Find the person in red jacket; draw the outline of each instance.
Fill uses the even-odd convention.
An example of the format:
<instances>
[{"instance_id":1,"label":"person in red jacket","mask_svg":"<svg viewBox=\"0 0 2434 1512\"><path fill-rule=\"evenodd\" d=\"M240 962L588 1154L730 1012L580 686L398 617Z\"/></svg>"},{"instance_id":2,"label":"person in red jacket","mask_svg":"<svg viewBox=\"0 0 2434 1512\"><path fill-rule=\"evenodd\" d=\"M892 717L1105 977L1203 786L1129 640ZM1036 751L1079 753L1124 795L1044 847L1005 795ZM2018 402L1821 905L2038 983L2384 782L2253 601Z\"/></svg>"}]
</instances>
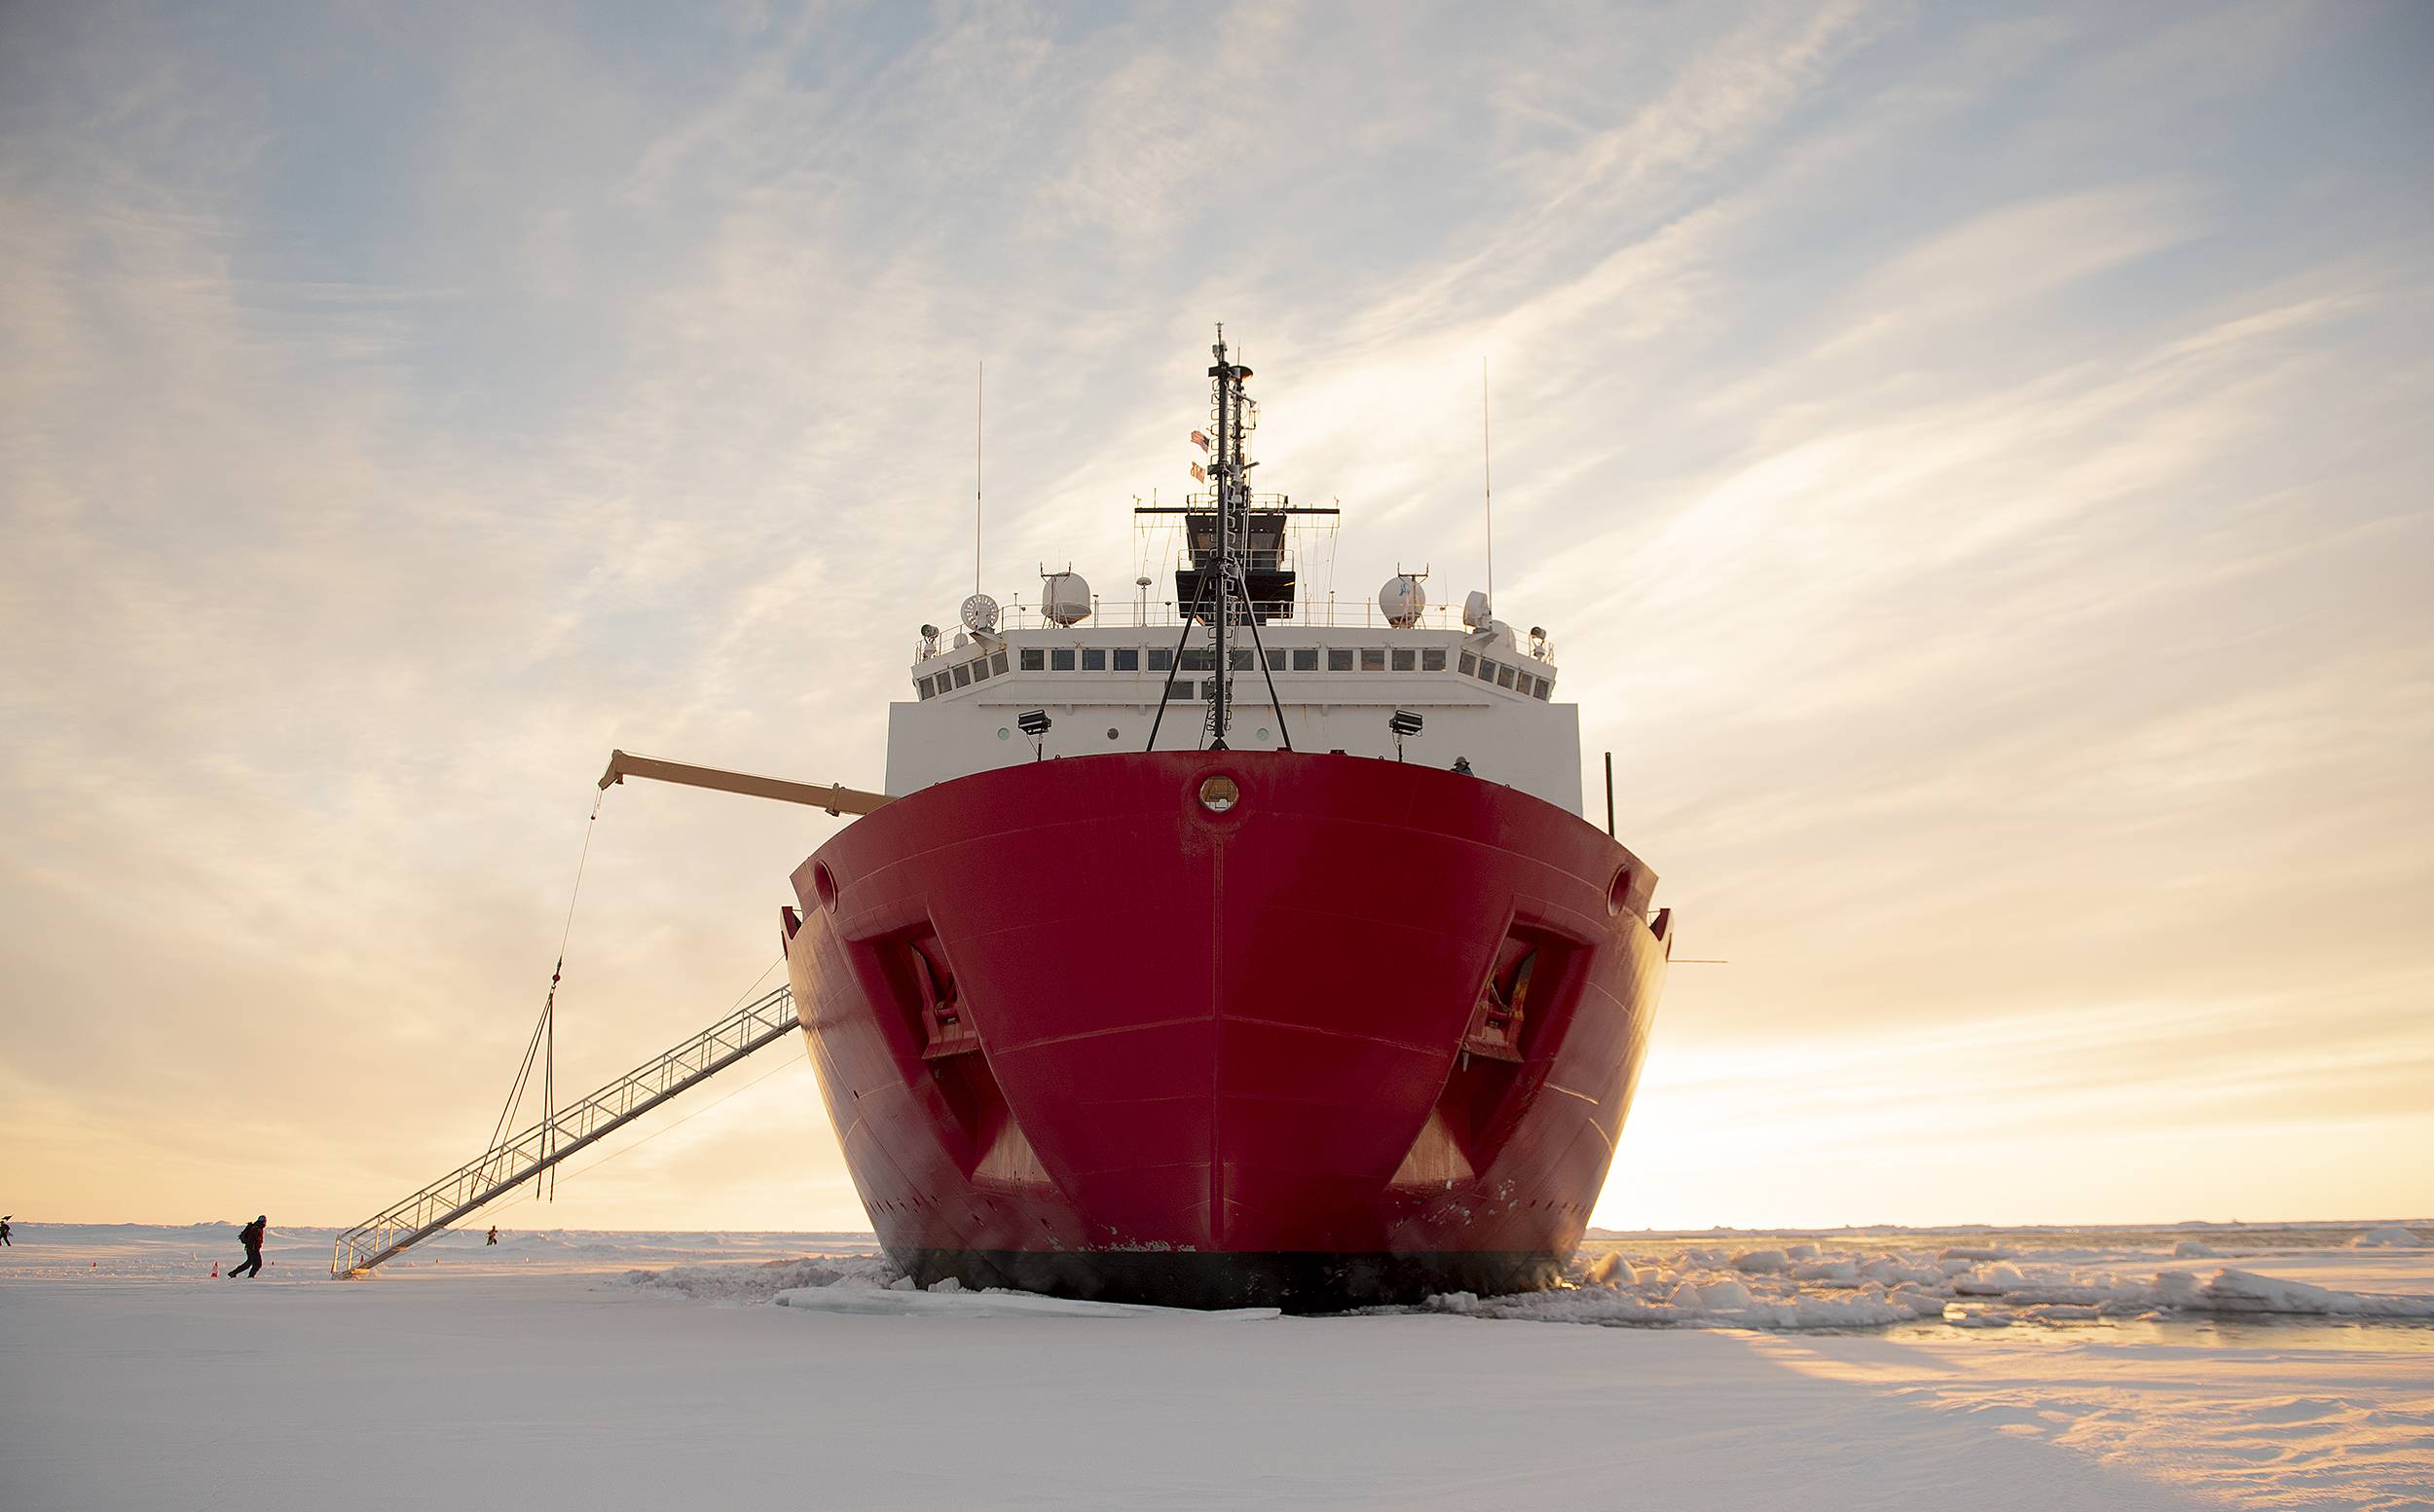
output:
<instances>
[{"instance_id":1,"label":"person in red jacket","mask_svg":"<svg viewBox=\"0 0 2434 1512\"><path fill-rule=\"evenodd\" d=\"M267 1216L260 1216L240 1231L240 1238L245 1250L245 1262L227 1272L228 1279L242 1275L257 1275L262 1266L261 1249L267 1234Z\"/></svg>"}]
</instances>

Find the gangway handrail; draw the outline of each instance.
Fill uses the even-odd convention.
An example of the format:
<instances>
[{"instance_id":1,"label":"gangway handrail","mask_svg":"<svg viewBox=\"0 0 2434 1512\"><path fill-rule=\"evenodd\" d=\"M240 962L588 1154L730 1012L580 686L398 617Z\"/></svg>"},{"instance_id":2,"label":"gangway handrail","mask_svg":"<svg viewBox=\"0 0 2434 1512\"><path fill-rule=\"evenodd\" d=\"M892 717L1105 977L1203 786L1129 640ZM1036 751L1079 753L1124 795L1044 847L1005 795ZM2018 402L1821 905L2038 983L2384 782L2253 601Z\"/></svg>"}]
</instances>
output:
<instances>
[{"instance_id":1,"label":"gangway handrail","mask_svg":"<svg viewBox=\"0 0 2434 1512\"><path fill-rule=\"evenodd\" d=\"M340 1233L333 1243L332 1275L345 1275L371 1269L522 1184L690 1087L755 1051L788 1037L799 1025L790 988L782 986L748 1004L586 1097L514 1136L354 1228Z\"/></svg>"}]
</instances>

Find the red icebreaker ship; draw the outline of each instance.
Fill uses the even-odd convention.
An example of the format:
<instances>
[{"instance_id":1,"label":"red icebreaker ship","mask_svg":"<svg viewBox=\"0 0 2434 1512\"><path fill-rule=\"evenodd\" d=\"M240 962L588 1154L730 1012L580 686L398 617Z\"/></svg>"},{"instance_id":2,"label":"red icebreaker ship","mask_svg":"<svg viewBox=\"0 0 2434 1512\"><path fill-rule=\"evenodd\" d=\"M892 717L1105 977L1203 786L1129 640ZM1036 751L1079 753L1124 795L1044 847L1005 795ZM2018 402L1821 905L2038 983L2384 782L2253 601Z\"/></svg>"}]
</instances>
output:
<instances>
[{"instance_id":1,"label":"red icebreaker ship","mask_svg":"<svg viewBox=\"0 0 2434 1512\"><path fill-rule=\"evenodd\" d=\"M884 1248L917 1279L1206 1308L1267 1305L1312 1310L1550 1285L1581 1236L1620 1135L1664 977L1670 932L1647 867L1581 815L1577 709L1552 701L1553 654L1541 630L1521 641L1472 593L1457 625L1427 606L1420 574L1398 574L1353 615L1307 602L1296 579L1303 537L1331 536L1336 513L1248 490L1247 440L1258 415L1220 333L1210 373L1207 490L1140 522L1175 535L1174 600L1152 605L1150 578L1110 617L1074 572L1050 573L1034 608L972 596L952 642L923 626L911 701L892 706L886 801L798 867L784 922L789 972L809 1048L848 1165Z\"/></svg>"}]
</instances>

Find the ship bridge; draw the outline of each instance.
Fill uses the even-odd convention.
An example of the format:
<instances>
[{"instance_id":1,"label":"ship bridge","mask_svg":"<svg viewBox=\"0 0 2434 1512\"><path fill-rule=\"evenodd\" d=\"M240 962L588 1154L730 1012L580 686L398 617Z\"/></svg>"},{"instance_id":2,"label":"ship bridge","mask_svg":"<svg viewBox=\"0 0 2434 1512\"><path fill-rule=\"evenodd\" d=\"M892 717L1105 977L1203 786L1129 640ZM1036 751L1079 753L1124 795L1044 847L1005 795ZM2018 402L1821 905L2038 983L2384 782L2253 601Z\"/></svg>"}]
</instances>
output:
<instances>
[{"instance_id":1,"label":"ship bridge","mask_svg":"<svg viewBox=\"0 0 2434 1512\"><path fill-rule=\"evenodd\" d=\"M1241 750L1283 749L1343 753L1454 768L1459 760L1473 773L1581 814L1581 759L1577 706L1554 701L1557 665L1543 631L1521 636L1497 621L1466 627L1442 608L1391 625L1374 604L1350 611L1304 604L1292 618L1265 619L1257 645L1229 645L1235 715L1230 744ZM1172 604L1117 606L1114 623L1055 623L1049 608L1012 607L1002 630L921 638L910 672L910 699L891 705L885 791L899 796L950 779L1025 761L1147 749L1153 722L1160 725L1155 750L1197 750L1206 739L1198 712L1216 671L1214 649L1198 627L1178 650L1183 623ZM1399 710L1420 716L1422 727L1399 740L1388 720ZM1035 711L1051 721L1036 738L1019 721ZM1171 677L1172 690L1162 723L1157 716Z\"/></svg>"}]
</instances>

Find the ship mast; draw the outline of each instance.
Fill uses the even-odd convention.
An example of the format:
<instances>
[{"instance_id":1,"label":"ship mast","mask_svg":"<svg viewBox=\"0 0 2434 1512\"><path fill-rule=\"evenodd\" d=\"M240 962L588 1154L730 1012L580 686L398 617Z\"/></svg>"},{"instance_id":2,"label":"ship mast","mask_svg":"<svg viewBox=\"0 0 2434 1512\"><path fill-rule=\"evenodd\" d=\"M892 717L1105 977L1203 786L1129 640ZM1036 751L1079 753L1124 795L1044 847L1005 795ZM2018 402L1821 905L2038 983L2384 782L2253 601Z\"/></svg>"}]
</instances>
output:
<instances>
[{"instance_id":1,"label":"ship mast","mask_svg":"<svg viewBox=\"0 0 2434 1512\"><path fill-rule=\"evenodd\" d=\"M1219 324L1210 366L1209 436L1196 428L1189 438L1210 456L1208 466L1193 465L1193 478L1213 484L1208 494L1191 493L1181 506L1135 505L1135 517L1176 515L1184 519L1186 543L1174 579L1182 625L1146 747L1154 750L1181 672L1204 670L1188 656L1188 647L1200 624L1208 624L1212 650L1200 695L1207 702L1203 749L1228 750L1235 709L1233 676L1239 668L1256 667L1262 674L1283 750L1293 749L1259 629L1263 620L1288 618L1294 611L1298 575L1290 561L1285 535L1297 516L1339 516L1338 506L1296 507L1282 495L1259 500L1250 490L1247 437L1257 426L1258 406L1242 388L1253 370L1234 358ZM1237 629L1251 640L1247 652L1235 649Z\"/></svg>"},{"instance_id":2,"label":"ship mast","mask_svg":"<svg viewBox=\"0 0 2434 1512\"><path fill-rule=\"evenodd\" d=\"M1216 431L1216 501L1215 613L1212 619L1213 648L1208 749L1227 750L1233 670L1229 642L1234 615L1233 599L1243 570L1237 544L1237 523L1247 505L1247 466L1242 458L1242 383L1252 375L1249 367L1230 360L1221 322L1212 351L1217 361L1209 368Z\"/></svg>"}]
</instances>

